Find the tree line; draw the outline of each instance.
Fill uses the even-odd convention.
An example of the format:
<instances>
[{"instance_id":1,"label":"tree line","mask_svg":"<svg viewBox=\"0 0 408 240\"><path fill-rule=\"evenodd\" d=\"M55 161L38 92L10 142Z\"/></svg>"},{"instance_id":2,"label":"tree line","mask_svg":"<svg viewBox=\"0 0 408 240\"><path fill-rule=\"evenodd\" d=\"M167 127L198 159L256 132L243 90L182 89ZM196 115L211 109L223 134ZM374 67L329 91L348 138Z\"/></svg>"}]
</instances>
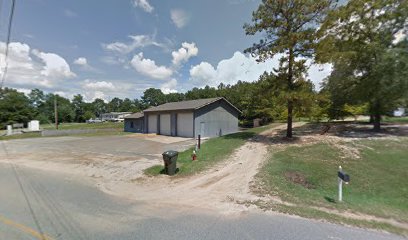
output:
<instances>
[{"instance_id":1,"label":"tree line","mask_svg":"<svg viewBox=\"0 0 408 240\"><path fill-rule=\"evenodd\" d=\"M85 102L83 97L80 93L70 99L50 93L45 93L41 90L33 89L28 95L11 88L0 89L0 123L3 129L7 124L18 123L25 123L34 119L38 120L43 124L55 122L54 107L55 99L58 106L58 122L83 122L92 118L99 118L103 112L138 112L153 106L157 106L165 103L206 98L224 97L243 112L240 118L242 126L250 126L253 119L259 118L266 122L287 119L286 96L278 77L274 74L265 72L257 81L251 82L240 81L232 85L226 85L221 83L216 87L193 88L185 93L174 93L164 94L160 89L150 88L144 91L140 99L121 99L116 97L107 102L98 98L91 102ZM347 116L354 116L368 113L367 105L351 105L344 103L332 102L330 92L325 88L318 92L314 91L311 81L304 81L298 91L294 100L294 117L315 121L332 118L343 118Z\"/></svg>"}]
</instances>

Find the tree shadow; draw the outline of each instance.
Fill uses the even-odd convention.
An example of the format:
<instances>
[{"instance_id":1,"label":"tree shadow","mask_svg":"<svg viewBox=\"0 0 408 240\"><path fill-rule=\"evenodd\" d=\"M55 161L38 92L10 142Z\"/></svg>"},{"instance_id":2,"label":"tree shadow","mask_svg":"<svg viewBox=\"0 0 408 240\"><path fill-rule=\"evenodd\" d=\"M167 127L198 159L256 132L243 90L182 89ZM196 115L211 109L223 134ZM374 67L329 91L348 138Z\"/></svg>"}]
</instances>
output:
<instances>
[{"instance_id":1,"label":"tree shadow","mask_svg":"<svg viewBox=\"0 0 408 240\"><path fill-rule=\"evenodd\" d=\"M256 134L252 132L249 132L248 129L246 129L241 132L234 133L222 136L223 138L228 139L239 139L246 140L251 138L255 136Z\"/></svg>"},{"instance_id":2,"label":"tree shadow","mask_svg":"<svg viewBox=\"0 0 408 240\"><path fill-rule=\"evenodd\" d=\"M327 202L332 203L337 203L335 199L331 197L325 196L324 198Z\"/></svg>"},{"instance_id":3,"label":"tree shadow","mask_svg":"<svg viewBox=\"0 0 408 240\"><path fill-rule=\"evenodd\" d=\"M270 141L273 143L301 143L303 137L303 141L306 137L310 137L312 136L317 138L327 136L334 136L342 138L354 138L361 139L374 137L377 138L395 136L408 136L408 124L392 124L386 123L382 125L382 131L377 132L372 129L372 125L367 123L361 122L342 121L340 122L330 122L312 123L308 123L304 125L299 127L293 128L293 138L289 139L285 137L286 130L282 130L277 132L274 136L270 137Z\"/></svg>"}]
</instances>

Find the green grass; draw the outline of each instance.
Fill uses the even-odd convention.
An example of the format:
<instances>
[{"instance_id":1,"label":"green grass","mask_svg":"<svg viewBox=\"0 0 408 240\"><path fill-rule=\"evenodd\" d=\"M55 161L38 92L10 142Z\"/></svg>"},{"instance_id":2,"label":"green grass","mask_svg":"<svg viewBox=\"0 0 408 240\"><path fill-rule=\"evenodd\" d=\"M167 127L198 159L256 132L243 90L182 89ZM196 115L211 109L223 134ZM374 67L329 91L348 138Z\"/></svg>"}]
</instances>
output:
<instances>
[{"instance_id":1,"label":"green grass","mask_svg":"<svg viewBox=\"0 0 408 240\"><path fill-rule=\"evenodd\" d=\"M31 133L15 134L16 135L6 136L0 136L0 140L6 140L19 139L32 138L41 137L41 133L37 132L33 132Z\"/></svg>"},{"instance_id":2,"label":"green grass","mask_svg":"<svg viewBox=\"0 0 408 240\"><path fill-rule=\"evenodd\" d=\"M349 146L358 144L361 158L341 158L342 154L338 148L322 143L304 146L291 146L275 153L272 149L270 158L257 175L257 179L260 187L257 191L261 195L267 193L278 196L283 200L295 204L301 208L308 208L308 206L323 207L341 211L348 210L354 212L358 212L408 223L408 187L407 183L408 175L408 138L402 136L396 140L385 139L373 140L357 140ZM351 183L343 187L343 203L337 203L337 172L339 164L350 175ZM288 172L296 173L305 178L308 188L285 177Z\"/></svg>"},{"instance_id":3,"label":"green grass","mask_svg":"<svg viewBox=\"0 0 408 240\"><path fill-rule=\"evenodd\" d=\"M383 122L390 123L408 123L408 116L404 117L385 117L383 118Z\"/></svg>"},{"instance_id":4,"label":"green grass","mask_svg":"<svg viewBox=\"0 0 408 240\"><path fill-rule=\"evenodd\" d=\"M112 131L105 131L90 133L73 134L68 136L92 137L97 136L107 136L122 135L131 134L123 131L123 123L116 123L109 122L105 123L92 124L80 123L67 123L61 124L59 130L80 129L116 129ZM0 140L6 140L21 139L32 138L43 137L40 132L28 132L30 133L25 133L8 136L0 136ZM46 136L49 137L56 137L67 136L69 135L60 135L58 136ZM55 129L49 128L43 128L49 130L53 130ZM3 135L6 132L4 131Z\"/></svg>"},{"instance_id":5,"label":"green grass","mask_svg":"<svg viewBox=\"0 0 408 240\"><path fill-rule=\"evenodd\" d=\"M105 122L101 123L63 123L59 124L59 130L79 129L106 129L110 128L119 129L123 129L124 127L124 123L122 122ZM41 127L42 129L51 130L55 130L55 125L49 124L42 124Z\"/></svg>"},{"instance_id":6,"label":"green grass","mask_svg":"<svg viewBox=\"0 0 408 240\"><path fill-rule=\"evenodd\" d=\"M381 229L389 232L398 234L403 235L408 235L408 230L397 227L388 223L381 222L369 220L347 218L347 217L329 213L324 211L308 207L302 206L290 206L282 204L262 201L257 201L255 202L242 202L243 204L250 205L254 204L262 209L267 210L271 210L287 214L300 216L302 217L328 221L333 223L337 223L350 225L365 228L377 229Z\"/></svg>"},{"instance_id":7,"label":"green grass","mask_svg":"<svg viewBox=\"0 0 408 240\"><path fill-rule=\"evenodd\" d=\"M231 155L233 151L241 146L250 138L261 132L273 127L280 125L280 123L275 123L269 125L256 128L248 129L244 131L216 138L212 138L204 142L201 146L201 148L197 154L197 160L193 162L191 156L194 148L191 148L185 151L179 153L177 164L179 171L177 176L187 176L201 172L226 159ZM159 175L161 170L163 169L163 166L157 165L144 170L145 174L152 176Z\"/></svg>"}]
</instances>

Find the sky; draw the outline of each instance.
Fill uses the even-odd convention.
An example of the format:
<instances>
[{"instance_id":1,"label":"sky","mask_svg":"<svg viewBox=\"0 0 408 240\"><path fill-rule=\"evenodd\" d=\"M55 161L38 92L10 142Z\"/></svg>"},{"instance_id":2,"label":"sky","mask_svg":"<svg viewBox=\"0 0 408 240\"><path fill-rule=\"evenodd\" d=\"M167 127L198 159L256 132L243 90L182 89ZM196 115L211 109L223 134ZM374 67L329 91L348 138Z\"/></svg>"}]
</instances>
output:
<instances>
[{"instance_id":1,"label":"sky","mask_svg":"<svg viewBox=\"0 0 408 240\"><path fill-rule=\"evenodd\" d=\"M263 63L257 63L254 58L242 52L260 39L253 36L246 36L242 26L251 21L251 13L259 6L260 0L175 0L168 1L150 0L26 0L16 2L8 61L8 70L4 86L14 88L26 93L36 87L48 93L55 93L68 98L78 94L83 95L86 101L92 101L96 98L101 98L107 101L115 97L132 99L140 97L146 89L152 87L161 89L164 93L175 92L185 92L194 87L217 86L222 82L226 84L233 84L240 80L249 82L254 81L265 71L269 72L278 65L278 56ZM8 18L11 0L3 0L0 10L0 72L3 74L5 64L4 57L6 46ZM331 71L331 65L315 65L310 61L309 77L318 89L320 83Z\"/></svg>"}]
</instances>

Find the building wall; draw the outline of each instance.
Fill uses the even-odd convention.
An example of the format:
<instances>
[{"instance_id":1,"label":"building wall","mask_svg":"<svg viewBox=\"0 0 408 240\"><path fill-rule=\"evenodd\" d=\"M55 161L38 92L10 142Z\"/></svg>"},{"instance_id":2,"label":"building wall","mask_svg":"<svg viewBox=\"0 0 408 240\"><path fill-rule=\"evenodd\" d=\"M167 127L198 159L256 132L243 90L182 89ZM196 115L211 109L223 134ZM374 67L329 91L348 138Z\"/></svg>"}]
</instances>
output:
<instances>
[{"instance_id":1,"label":"building wall","mask_svg":"<svg viewBox=\"0 0 408 240\"><path fill-rule=\"evenodd\" d=\"M140 118L138 119L125 119L124 124L124 131L126 132L130 132L143 133L144 131L144 118ZM133 129L132 126L132 121L133 123Z\"/></svg>"},{"instance_id":2,"label":"building wall","mask_svg":"<svg viewBox=\"0 0 408 240\"><path fill-rule=\"evenodd\" d=\"M199 133L203 137L217 137L236 132L238 131L238 117L239 113L236 109L232 107L225 101L222 100L208 105L202 108L195 111L194 129L195 137L198 137Z\"/></svg>"}]
</instances>

